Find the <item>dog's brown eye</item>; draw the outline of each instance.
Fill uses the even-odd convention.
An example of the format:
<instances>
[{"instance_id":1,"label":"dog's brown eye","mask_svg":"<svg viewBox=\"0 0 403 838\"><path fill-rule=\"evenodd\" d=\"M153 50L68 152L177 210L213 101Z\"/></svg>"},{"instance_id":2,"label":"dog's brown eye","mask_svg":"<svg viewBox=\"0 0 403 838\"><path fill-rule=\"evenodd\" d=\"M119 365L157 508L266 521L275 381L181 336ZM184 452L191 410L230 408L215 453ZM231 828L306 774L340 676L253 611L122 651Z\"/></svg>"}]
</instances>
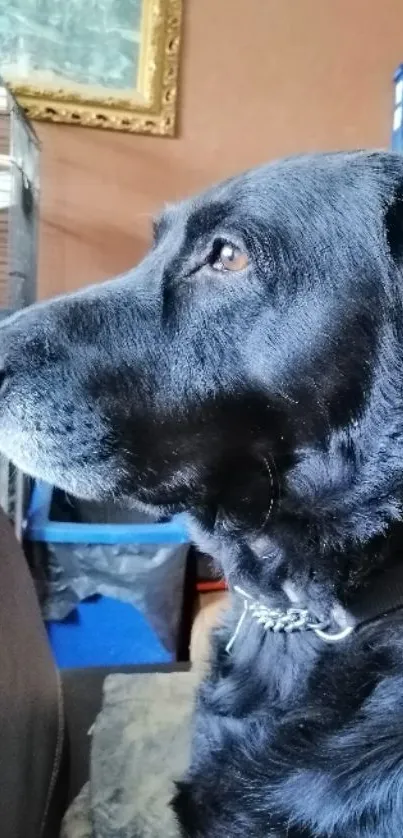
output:
<instances>
[{"instance_id":1,"label":"dog's brown eye","mask_svg":"<svg viewBox=\"0 0 403 838\"><path fill-rule=\"evenodd\" d=\"M213 267L217 270L234 271L240 271L247 267L249 260L248 255L237 247L228 243L223 243L213 263Z\"/></svg>"}]
</instances>

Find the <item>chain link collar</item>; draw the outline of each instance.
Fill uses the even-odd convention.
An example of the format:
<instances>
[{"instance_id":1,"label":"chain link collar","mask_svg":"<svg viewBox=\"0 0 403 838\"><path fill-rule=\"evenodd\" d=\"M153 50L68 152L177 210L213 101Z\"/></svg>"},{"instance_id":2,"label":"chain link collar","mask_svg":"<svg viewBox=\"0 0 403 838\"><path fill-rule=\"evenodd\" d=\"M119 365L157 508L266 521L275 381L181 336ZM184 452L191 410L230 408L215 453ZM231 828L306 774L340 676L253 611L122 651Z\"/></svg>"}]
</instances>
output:
<instances>
[{"instance_id":1,"label":"chain link collar","mask_svg":"<svg viewBox=\"0 0 403 838\"><path fill-rule=\"evenodd\" d=\"M336 634L328 634L325 630L329 628L329 624L313 619L308 610L300 608L290 608L284 611L280 609L272 608L255 599L245 592L241 587L235 586L233 591L243 598L243 610L236 626L235 630L226 647L226 653L230 652L240 632L245 621L248 616L254 621L261 626L264 632L283 633L289 634L298 631L314 631L317 636L328 642L337 642L346 638L353 630L354 626L348 626Z\"/></svg>"}]
</instances>

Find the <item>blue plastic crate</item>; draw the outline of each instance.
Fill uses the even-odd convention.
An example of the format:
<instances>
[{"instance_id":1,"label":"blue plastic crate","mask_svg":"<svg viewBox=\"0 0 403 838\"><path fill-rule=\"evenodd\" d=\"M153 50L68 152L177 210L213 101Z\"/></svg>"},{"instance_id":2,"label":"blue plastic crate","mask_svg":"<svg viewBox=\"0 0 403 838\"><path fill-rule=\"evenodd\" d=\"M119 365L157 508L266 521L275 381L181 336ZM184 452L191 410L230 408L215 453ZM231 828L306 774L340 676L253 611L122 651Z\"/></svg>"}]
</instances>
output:
<instances>
[{"instance_id":1,"label":"blue plastic crate","mask_svg":"<svg viewBox=\"0 0 403 838\"><path fill-rule=\"evenodd\" d=\"M98 596L78 604L73 614L61 622L51 620L45 624L56 661L60 668L87 666L114 666L143 663L156 664L174 660L174 655L167 650L145 618L133 605L103 596ZM51 511L54 487L41 481L35 481L24 525L24 539L33 542L45 542L49 544L101 544L186 545L190 542L183 515L161 522L116 524L110 523L81 523L52 520Z\"/></svg>"},{"instance_id":2,"label":"blue plastic crate","mask_svg":"<svg viewBox=\"0 0 403 838\"><path fill-rule=\"evenodd\" d=\"M136 664L150 664L169 663L174 661L174 655L167 650L143 615L130 604L101 596L79 603L72 614L62 622L48 621L45 625L56 663L60 669L103 666L112 667Z\"/></svg>"},{"instance_id":3,"label":"blue plastic crate","mask_svg":"<svg viewBox=\"0 0 403 838\"><path fill-rule=\"evenodd\" d=\"M186 528L184 516L176 516L169 520L162 522L135 524L98 524L67 522L63 522L51 520L50 515L54 487L42 481L36 481L33 488L24 525L24 538L31 541L54 543L116 544L120 543L157 544L187 544L190 540Z\"/></svg>"}]
</instances>

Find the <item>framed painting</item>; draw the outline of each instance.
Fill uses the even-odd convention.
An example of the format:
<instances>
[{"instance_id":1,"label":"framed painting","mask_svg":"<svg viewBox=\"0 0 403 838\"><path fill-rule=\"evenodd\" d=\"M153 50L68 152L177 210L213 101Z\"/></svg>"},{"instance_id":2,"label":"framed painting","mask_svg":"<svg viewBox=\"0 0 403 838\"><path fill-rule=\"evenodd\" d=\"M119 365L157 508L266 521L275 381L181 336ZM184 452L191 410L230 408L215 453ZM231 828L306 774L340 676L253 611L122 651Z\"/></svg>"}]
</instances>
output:
<instances>
[{"instance_id":1,"label":"framed painting","mask_svg":"<svg viewBox=\"0 0 403 838\"><path fill-rule=\"evenodd\" d=\"M0 72L31 119L142 133L174 136L178 86L182 0L0 0Z\"/></svg>"}]
</instances>

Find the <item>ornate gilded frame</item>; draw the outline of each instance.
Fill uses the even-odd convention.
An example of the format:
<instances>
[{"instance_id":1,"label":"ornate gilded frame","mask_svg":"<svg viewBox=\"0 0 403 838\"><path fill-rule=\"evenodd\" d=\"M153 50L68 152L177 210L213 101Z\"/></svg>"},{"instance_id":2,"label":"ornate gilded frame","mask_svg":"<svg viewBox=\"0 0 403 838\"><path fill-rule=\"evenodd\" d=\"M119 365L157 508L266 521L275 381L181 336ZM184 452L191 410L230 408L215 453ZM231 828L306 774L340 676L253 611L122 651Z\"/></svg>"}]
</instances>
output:
<instances>
[{"instance_id":1,"label":"ornate gilded frame","mask_svg":"<svg viewBox=\"0 0 403 838\"><path fill-rule=\"evenodd\" d=\"M175 134L182 8L182 0L143 0L140 59L138 77L138 85L133 95L126 98L87 98L64 89L45 89L19 83L8 79L9 84L30 119L163 136L171 136Z\"/></svg>"}]
</instances>

